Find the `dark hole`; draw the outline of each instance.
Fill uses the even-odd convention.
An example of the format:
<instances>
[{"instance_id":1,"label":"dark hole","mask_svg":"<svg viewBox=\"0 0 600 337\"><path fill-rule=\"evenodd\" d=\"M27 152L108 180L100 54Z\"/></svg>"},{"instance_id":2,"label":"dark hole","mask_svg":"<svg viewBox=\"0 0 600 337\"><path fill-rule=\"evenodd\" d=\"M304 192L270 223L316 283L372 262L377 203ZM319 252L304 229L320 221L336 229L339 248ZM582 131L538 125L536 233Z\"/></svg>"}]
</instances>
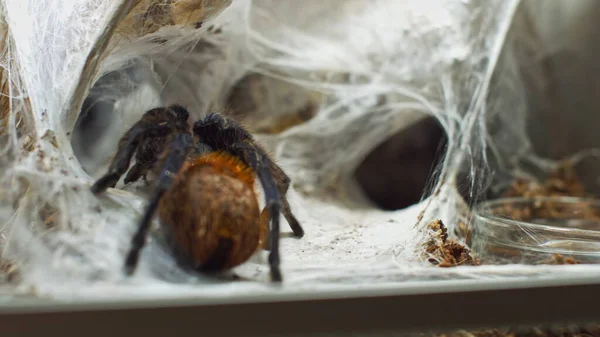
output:
<instances>
[{"instance_id":1,"label":"dark hole","mask_svg":"<svg viewBox=\"0 0 600 337\"><path fill-rule=\"evenodd\" d=\"M92 94L84 100L81 112L76 123L72 133L71 143L75 155L88 173L93 174L90 169L87 163L93 158L96 151L97 140L103 136L110 125L111 121L114 117L114 101L107 100L103 100L100 95Z\"/></svg>"},{"instance_id":2,"label":"dark hole","mask_svg":"<svg viewBox=\"0 0 600 337\"><path fill-rule=\"evenodd\" d=\"M432 190L428 187L435 177L434 170L443 158L447 137L443 129L436 119L431 116L416 123L412 126L394 135L376 148L368 155L355 172L355 178L367 196L380 208L386 210L396 210L405 208L417 203L424 197L429 196Z\"/></svg>"},{"instance_id":3,"label":"dark hole","mask_svg":"<svg viewBox=\"0 0 600 337\"><path fill-rule=\"evenodd\" d=\"M137 64L132 62L120 70L111 72L104 75L94 84L88 96L84 101L78 118L76 122L72 133L71 142L75 156L79 159L85 170L91 173L92 167L88 167L87 163L94 158L97 148L98 140L105 136L112 123L116 117L116 113L114 109L115 102L137 90L142 83L148 82L148 71Z\"/></svg>"}]
</instances>

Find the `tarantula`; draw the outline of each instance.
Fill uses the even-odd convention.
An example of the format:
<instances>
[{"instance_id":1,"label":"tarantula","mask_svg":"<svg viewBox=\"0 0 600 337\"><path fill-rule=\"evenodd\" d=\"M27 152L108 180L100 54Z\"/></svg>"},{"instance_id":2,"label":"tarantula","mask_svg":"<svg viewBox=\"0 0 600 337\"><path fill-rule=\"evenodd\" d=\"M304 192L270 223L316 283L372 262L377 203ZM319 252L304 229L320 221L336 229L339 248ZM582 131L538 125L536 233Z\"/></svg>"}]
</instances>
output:
<instances>
[{"instance_id":1,"label":"tarantula","mask_svg":"<svg viewBox=\"0 0 600 337\"><path fill-rule=\"evenodd\" d=\"M187 108L177 105L148 110L139 121L130 128L120 140L116 154L111 163L107 173L93 184L92 193L98 194L115 185L126 171L125 184L135 181L149 173L157 174L157 180L125 261L125 273L131 276L137 265L140 252L145 243L154 213L158 210L162 230L178 262L199 271L218 271L234 267L246 261L261 247L269 251L269 262L272 282L281 282L279 243L280 230L279 216L282 212L297 239L303 237L304 230L292 212L286 196L291 180L280 167L271 160L265 151L254 139L251 134L235 121L218 113L210 113L194 123L191 131L188 124L189 114ZM264 190L266 205L260 214L254 187L255 176L259 179ZM127 173L133 155L137 161ZM269 221L271 226L267 234Z\"/></svg>"}]
</instances>

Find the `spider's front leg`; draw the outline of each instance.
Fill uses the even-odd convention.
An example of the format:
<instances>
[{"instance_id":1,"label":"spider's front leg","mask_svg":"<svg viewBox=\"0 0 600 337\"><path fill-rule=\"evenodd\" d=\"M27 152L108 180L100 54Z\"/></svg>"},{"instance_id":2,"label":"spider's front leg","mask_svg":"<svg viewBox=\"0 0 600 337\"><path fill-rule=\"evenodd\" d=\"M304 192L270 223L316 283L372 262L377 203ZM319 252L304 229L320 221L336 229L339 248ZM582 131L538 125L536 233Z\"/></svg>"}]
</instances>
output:
<instances>
[{"instance_id":1,"label":"spider's front leg","mask_svg":"<svg viewBox=\"0 0 600 337\"><path fill-rule=\"evenodd\" d=\"M156 185L152 193L141 221L131 243L131 247L125 262L125 273L131 276L137 266L140 252L144 245L150 228L152 219L162 197L166 191L170 188L177 173L183 164L187 156L193 145L193 138L187 133L180 133L175 135L167 149L168 153L163 165Z\"/></svg>"},{"instance_id":2,"label":"spider's front leg","mask_svg":"<svg viewBox=\"0 0 600 337\"><path fill-rule=\"evenodd\" d=\"M143 121L139 121L130 128L120 140L117 151L109 167L108 172L96 181L90 189L95 195L103 192L110 187L114 187L121 177L128 169L133 155L144 138L148 137L163 136L169 132L167 126L153 124Z\"/></svg>"}]
</instances>

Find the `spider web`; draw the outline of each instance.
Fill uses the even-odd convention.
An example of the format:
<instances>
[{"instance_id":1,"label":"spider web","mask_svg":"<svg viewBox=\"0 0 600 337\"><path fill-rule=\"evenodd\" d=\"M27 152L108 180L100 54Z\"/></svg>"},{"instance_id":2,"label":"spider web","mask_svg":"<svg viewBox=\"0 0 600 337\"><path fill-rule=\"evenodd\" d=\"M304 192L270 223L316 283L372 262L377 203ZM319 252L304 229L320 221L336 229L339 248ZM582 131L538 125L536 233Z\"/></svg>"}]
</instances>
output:
<instances>
[{"instance_id":1,"label":"spider web","mask_svg":"<svg viewBox=\"0 0 600 337\"><path fill-rule=\"evenodd\" d=\"M500 186L522 172L523 159L545 168L553 163L535 157L526 130L528 104L521 66L524 59L533 62L544 46L530 22L535 6L526 7L516 0L469 1L311 0L301 2L266 0L204 2L200 1L2 0L4 25L8 32L2 60L6 114L1 115L6 122L2 135L7 141L1 163L5 168L1 188L4 257L18 264L21 276L18 291L34 286L38 294L54 297L163 296L194 294L198 296L229 296L235 293L269 291L267 260L262 252L235 270L246 282L218 282L178 270L156 235L145 247L136 276L126 280L120 268L145 200L146 186L141 183L108 191L104 197L93 197L88 187L105 169L121 134L149 108L174 103L186 105L197 119L211 109L227 111L229 92L247 74L258 74L271 94L253 123L310 103L318 107L316 117L277 134L257 134L295 183L289 192L290 204L307 232L302 240L282 238L282 270L285 280L284 288L291 291L348 286L379 286L421 280L544 276L557 270L550 267L490 266L484 268L444 270L433 267L421 259L419 245L427 238L423 229L429 220L441 218L451 230L465 215L466 205L456 190L464 184L474 202L489 185ZM445 157L439 169L433 196L409 208L392 212L379 210L360 196L352 174L363 158L381 142L427 116L436 116L449 138ZM93 108L101 111L88 126L77 116ZM590 269L570 269L570 273L590 273Z\"/></svg>"}]
</instances>

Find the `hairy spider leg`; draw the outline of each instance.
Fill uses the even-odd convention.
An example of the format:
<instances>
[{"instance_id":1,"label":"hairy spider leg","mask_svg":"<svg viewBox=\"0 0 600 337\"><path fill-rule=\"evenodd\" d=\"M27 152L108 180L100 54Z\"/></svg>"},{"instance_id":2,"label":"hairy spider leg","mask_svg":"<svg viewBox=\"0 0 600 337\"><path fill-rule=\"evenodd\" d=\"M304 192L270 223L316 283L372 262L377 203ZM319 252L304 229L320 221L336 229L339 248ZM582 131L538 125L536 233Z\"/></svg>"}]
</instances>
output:
<instances>
[{"instance_id":1,"label":"hairy spider leg","mask_svg":"<svg viewBox=\"0 0 600 337\"><path fill-rule=\"evenodd\" d=\"M236 143L243 142L262 154L268 164L268 167L271 171L281 199L281 204L282 212L293 232L295 237L300 238L304 237L304 231L299 222L293 214L287 198L287 193L290 183L290 179L280 167L270 159L266 152L255 142L251 134L246 131L236 120L229 118L218 113L210 113L194 124L194 133L212 144L213 146L222 150L228 150L231 143ZM247 159L245 164L249 165Z\"/></svg>"},{"instance_id":2,"label":"hairy spider leg","mask_svg":"<svg viewBox=\"0 0 600 337\"><path fill-rule=\"evenodd\" d=\"M271 272L271 280L281 283L282 279L279 267L280 263L279 252L279 239L280 233L279 222L281 207L284 207L283 212L296 237L302 237L305 232L292 214L285 195L289 186L289 177L273 162L259 145L255 143L252 136L238 123L234 120L217 113L210 113L194 124L193 130L195 135L215 148L228 151L239 157L254 170L261 182L265 194L267 214L263 211L264 216L270 216L271 222L269 244L270 248L269 261Z\"/></svg>"},{"instance_id":3,"label":"hairy spider leg","mask_svg":"<svg viewBox=\"0 0 600 337\"><path fill-rule=\"evenodd\" d=\"M279 245L280 229L279 218L281 205L279 192L274 178L271 172L269 160L265 153L253 146L245 142L240 142L232 145L231 149L233 153L244 159L257 174L265 192L265 208L268 208L271 222L269 241L269 264L271 272L271 280L274 282L282 282L282 276L280 270L280 260Z\"/></svg>"},{"instance_id":4,"label":"hairy spider leg","mask_svg":"<svg viewBox=\"0 0 600 337\"><path fill-rule=\"evenodd\" d=\"M298 238L302 238L305 234L303 229L299 222L293 214L287 198L287 194L289 187L290 183L290 179L280 167L275 163L265 154L267 160L271 169L271 171L274 177L280 194L282 206L282 212L289 225L293 232L294 236Z\"/></svg>"},{"instance_id":5,"label":"hairy spider leg","mask_svg":"<svg viewBox=\"0 0 600 337\"><path fill-rule=\"evenodd\" d=\"M281 213L283 214L292 230L295 237L300 238L304 237L304 231L299 222L293 214L291 208L287 199L286 194L289 188L290 179L278 165L276 164L265 154L266 158L270 165L270 168L280 195L281 200ZM269 210L266 206L261 213L261 221L267 221L266 225L268 229L268 220L270 217ZM268 233L263 234L263 240L262 249L268 251L270 246Z\"/></svg>"},{"instance_id":6,"label":"hairy spider leg","mask_svg":"<svg viewBox=\"0 0 600 337\"><path fill-rule=\"evenodd\" d=\"M121 177L128 169L133 155L137 149L141 141L147 137L162 136L168 134L168 127L163 125L158 125L144 121L139 121L130 128L120 140L117 151L109 167L108 172L95 182L91 188L92 193L97 194L103 192L110 187L114 187Z\"/></svg>"},{"instance_id":7,"label":"hairy spider leg","mask_svg":"<svg viewBox=\"0 0 600 337\"><path fill-rule=\"evenodd\" d=\"M123 181L124 184L128 184L132 182L136 181L146 174L151 168L151 164L145 164L138 162L136 162L129 170L126 175Z\"/></svg>"},{"instance_id":8,"label":"hairy spider leg","mask_svg":"<svg viewBox=\"0 0 600 337\"><path fill-rule=\"evenodd\" d=\"M136 232L131 242L131 247L126 259L124 268L127 275L132 275L138 263L140 252L144 245L151 225L151 221L162 196L170 187L179 170L182 166L193 145L193 139L191 135L186 133L177 133L174 137L168 148L168 154L161 170L156 186L153 191L148 205Z\"/></svg>"}]
</instances>

